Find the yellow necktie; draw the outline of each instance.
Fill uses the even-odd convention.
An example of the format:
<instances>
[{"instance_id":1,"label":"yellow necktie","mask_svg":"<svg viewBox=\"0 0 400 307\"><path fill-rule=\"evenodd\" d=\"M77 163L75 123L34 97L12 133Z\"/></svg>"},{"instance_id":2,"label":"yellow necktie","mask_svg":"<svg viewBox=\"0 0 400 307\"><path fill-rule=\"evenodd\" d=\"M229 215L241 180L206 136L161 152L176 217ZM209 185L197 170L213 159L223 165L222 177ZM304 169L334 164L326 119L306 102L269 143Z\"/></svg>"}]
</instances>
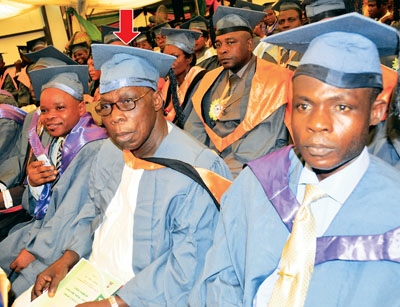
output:
<instances>
[{"instance_id":1,"label":"yellow necktie","mask_svg":"<svg viewBox=\"0 0 400 307\"><path fill-rule=\"evenodd\" d=\"M280 268L279 277L274 287L269 305L269 307L280 307L284 306L291 307L304 306L306 296L314 265L316 249L316 232L315 221L310 208L310 204L327 195L313 185L306 185L305 193L303 201L296 215L294 222L292 231L283 249L280 264Z\"/></svg>"}]
</instances>

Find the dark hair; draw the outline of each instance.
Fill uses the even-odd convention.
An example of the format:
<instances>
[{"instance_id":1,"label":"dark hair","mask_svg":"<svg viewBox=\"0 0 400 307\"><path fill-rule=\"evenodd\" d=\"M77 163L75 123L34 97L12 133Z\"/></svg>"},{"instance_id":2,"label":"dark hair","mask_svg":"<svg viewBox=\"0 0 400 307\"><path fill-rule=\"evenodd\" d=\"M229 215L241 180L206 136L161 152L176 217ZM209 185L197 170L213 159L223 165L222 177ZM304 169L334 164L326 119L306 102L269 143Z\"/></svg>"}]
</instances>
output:
<instances>
[{"instance_id":1,"label":"dark hair","mask_svg":"<svg viewBox=\"0 0 400 307\"><path fill-rule=\"evenodd\" d=\"M188 53L182 50L183 53L185 57L185 58L189 59L188 58L192 57L192 62L191 60L190 67L191 67L195 66L197 61L195 53L191 54Z\"/></svg>"}]
</instances>

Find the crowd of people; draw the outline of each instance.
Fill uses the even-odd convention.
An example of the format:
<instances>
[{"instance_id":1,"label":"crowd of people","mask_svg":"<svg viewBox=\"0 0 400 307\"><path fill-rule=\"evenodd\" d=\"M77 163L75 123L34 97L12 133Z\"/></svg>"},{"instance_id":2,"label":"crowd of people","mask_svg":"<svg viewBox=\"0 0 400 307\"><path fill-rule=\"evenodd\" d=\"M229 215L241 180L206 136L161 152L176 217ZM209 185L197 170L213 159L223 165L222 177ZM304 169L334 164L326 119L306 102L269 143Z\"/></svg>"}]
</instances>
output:
<instances>
[{"instance_id":1,"label":"crowd of people","mask_svg":"<svg viewBox=\"0 0 400 307\"><path fill-rule=\"evenodd\" d=\"M400 196L397 191L400 177L400 98L398 57L400 43L398 7L387 0L368 0L365 17L343 0L280 0L262 5L237 0L229 5L219 5L207 16L197 16L176 24L169 22L166 15L157 15L152 25L126 46L115 34L116 28L102 25L102 42L93 42L85 32L74 33L63 52L48 44L43 36L18 47L20 59L7 70L0 52L0 276L0 283L10 282L10 289L0 286L0 307L3 298L15 307L27 306L40 295L55 296L61 281L82 258L119 280L122 286L110 296L79 303L80 307L103 306L398 306L400 301L397 291L400 285Z\"/></svg>"}]
</instances>

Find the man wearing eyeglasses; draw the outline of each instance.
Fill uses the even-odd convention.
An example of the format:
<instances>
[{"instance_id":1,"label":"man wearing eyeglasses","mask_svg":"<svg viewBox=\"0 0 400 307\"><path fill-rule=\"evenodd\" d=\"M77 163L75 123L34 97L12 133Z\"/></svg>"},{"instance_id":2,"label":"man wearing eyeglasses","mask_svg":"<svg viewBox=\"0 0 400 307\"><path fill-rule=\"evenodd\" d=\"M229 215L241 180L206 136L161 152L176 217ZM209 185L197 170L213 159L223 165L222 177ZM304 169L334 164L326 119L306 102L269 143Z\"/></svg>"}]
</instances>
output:
<instances>
[{"instance_id":1,"label":"man wearing eyeglasses","mask_svg":"<svg viewBox=\"0 0 400 307\"><path fill-rule=\"evenodd\" d=\"M124 285L116 294L103 301L85 303L78 306L185 306L188 295L203 265L206 252L211 244L218 215L218 211L212 198L200 184L181 171L148 160L149 158L172 159L179 164L183 163L199 167L228 183L231 176L228 168L220 157L165 119L161 94L157 89L158 78L166 75L175 59L171 56L137 48L107 45L92 45L93 57L97 69L101 67L100 91L101 99L96 108L111 138L104 143L93 163L92 176L90 183L88 208L95 208L94 219L91 224L94 238L92 243L90 234L86 234L87 246L92 246L89 262L120 279ZM54 296L59 282L82 255L82 251L78 249L71 250L67 247L64 255L38 276L31 297L40 295L48 287L50 296Z\"/></svg>"}]
</instances>

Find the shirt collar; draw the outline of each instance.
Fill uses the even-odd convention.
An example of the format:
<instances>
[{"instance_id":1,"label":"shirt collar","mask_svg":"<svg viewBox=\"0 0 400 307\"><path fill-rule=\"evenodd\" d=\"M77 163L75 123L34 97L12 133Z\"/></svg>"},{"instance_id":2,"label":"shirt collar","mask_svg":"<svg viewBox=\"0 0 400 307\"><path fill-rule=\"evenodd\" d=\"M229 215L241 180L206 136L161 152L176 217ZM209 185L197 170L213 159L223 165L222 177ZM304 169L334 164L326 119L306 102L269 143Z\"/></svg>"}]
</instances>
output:
<instances>
[{"instance_id":1,"label":"shirt collar","mask_svg":"<svg viewBox=\"0 0 400 307\"><path fill-rule=\"evenodd\" d=\"M306 163L302 171L299 181L299 185L312 184L318 186L322 190L327 193L327 195L342 204L343 204L355 188L368 168L370 160L366 146L359 156L354 159L350 164L338 172L321 181L319 181L316 174L312 170L310 166Z\"/></svg>"}]
</instances>

